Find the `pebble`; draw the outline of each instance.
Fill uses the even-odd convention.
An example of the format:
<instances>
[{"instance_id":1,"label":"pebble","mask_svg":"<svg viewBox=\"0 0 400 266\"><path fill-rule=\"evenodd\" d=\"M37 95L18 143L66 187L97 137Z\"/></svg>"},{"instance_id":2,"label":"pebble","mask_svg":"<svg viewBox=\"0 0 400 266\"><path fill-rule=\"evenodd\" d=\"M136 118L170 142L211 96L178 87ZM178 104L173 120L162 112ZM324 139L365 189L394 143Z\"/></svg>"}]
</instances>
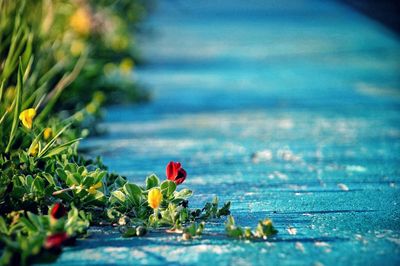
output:
<instances>
[{"instance_id":1,"label":"pebble","mask_svg":"<svg viewBox=\"0 0 400 266\"><path fill-rule=\"evenodd\" d=\"M349 190L348 186L342 183L340 183L336 185L342 190L345 191L349 191Z\"/></svg>"},{"instance_id":2,"label":"pebble","mask_svg":"<svg viewBox=\"0 0 400 266\"><path fill-rule=\"evenodd\" d=\"M287 230L290 235L296 235L297 233L297 229L293 227L288 227Z\"/></svg>"},{"instance_id":3,"label":"pebble","mask_svg":"<svg viewBox=\"0 0 400 266\"><path fill-rule=\"evenodd\" d=\"M296 242L295 244L295 248L303 253L305 253L305 249L303 244L300 242Z\"/></svg>"}]
</instances>

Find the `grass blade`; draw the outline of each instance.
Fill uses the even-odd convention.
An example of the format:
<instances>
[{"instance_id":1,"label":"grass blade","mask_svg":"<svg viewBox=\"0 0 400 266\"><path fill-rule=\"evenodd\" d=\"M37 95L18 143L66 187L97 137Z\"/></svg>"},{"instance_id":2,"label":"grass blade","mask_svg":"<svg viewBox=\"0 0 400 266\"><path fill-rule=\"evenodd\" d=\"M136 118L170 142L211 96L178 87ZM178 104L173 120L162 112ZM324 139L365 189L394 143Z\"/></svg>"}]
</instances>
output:
<instances>
[{"instance_id":1,"label":"grass blade","mask_svg":"<svg viewBox=\"0 0 400 266\"><path fill-rule=\"evenodd\" d=\"M57 139L71 124L68 124L62 128L53 138L49 141L38 155L38 157L42 157L51 147L55 143Z\"/></svg>"},{"instance_id":2,"label":"grass blade","mask_svg":"<svg viewBox=\"0 0 400 266\"><path fill-rule=\"evenodd\" d=\"M20 112L20 108L22 99L23 77L22 62L20 60L20 62L18 70L17 84L16 89L16 96L14 109L14 113L12 125L8 144L5 152L8 153L14 140L16 133L18 125L18 117Z\"/></svg>"}]
</instances>

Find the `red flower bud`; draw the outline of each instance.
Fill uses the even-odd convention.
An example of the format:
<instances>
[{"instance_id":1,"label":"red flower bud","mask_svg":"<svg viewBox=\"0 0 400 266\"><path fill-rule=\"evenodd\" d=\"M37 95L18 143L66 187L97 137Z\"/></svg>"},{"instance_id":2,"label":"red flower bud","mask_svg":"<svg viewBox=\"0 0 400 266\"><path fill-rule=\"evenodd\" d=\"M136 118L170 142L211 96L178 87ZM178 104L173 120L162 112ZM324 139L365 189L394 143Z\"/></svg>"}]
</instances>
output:
<instances>
[{"instance_id":1,"label":"red flower bud","mask_svg":"<svg viewBox=\"0 0 400 266\"><path fill-rule=\"evenodd\" d=\"M181 167L181 163L177 162L171 162L173 161L169 162L166 168L166 173L167 179L173 181L178 185L182 183L183 183L186 178L187 174L185 170Z\"/></svg>"},{"instance_id":2,"label":"red flower bud","mask_svg":"<svg viewBox=\"0 0 400 266\"><path fill-rule=\"evenodd\" d=\"M47 249L60 249L62 245L68 238L67 234L64 232L60 233L56 233L51 235L47 237L45 243L44 242L44 247Z\"/></svg>"},{"instance_id":3,"label":"red flower bud","mask_svg":"<svg viewBox=\"0 0 400 266\"><path fill-rule=\"evenodd\" d=\"M56 219L60 219L61 218L65 215L66 215L66 210L62 203L56 203L51 210L50 214L52 218Z\"/></svg>"}]
</instances>

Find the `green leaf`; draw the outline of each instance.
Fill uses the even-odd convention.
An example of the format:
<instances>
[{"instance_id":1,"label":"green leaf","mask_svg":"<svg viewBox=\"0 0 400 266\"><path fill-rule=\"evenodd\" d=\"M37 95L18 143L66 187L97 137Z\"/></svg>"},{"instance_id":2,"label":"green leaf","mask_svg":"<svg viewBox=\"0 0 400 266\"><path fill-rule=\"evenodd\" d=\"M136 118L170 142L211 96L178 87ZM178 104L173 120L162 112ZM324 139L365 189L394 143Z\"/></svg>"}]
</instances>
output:
<instances>
[{"instance_id":1,"label":"green leaf","mask_svg":"<svg viewBox=\"0 0 400 266\"><path fill-rule=\"evenodd\" d=\"M184 232L188 233L192 236L195 236L196 234L196 227L195 223L193 223L191 224L184 229Z\"/></svg>"},{"instance_id":2,"label":"green leaf","mask_svg":"<svg viewBox=\"0 0 400 266\"><path fill-rule=\"evenodd\" d=\"M223 207L219 209L217 213L217 217L224 216L226 216L230 214L230 208L231 202L229 201L230 202L226 202Z\"/></svg>"},{"instance_id":3,"label":"green leaf","mask_svg":"<svg viewBox=\"0 0 400 266\"><path fill-rule=\"evenodd\" d=\"M186 199L192 196L193 192L191 190L184 188L186 189L183 189L179 191L175 191L174 196L176 198Z\"/></svg>"},{"instance_id":4,"label":"green leaf","mask_svg":"<svg viewBox=\"0 0 400 266\"><path fill-rule=\"evenodd\" d=\"M81 140L83 138L78 138L73 140L72 140L57 146L45 152L42 152L40 156L37 157L47 158L58 154L66 150L75 143ZM44 147L43 150L45 149Z\"/></svg>"},{"instance_id":5,"label":"green leaf","mask_svg":"<svg viewBox=\"0 0 400 266\"><path fill-rule=\"evenodd\" d=\"M242 228L236 226L235 223L233 216L229 215L225 224L226 230L226 232L229 237L237 238L241 238L244 236L244 232Z\"/></svg>"},{"instance_id":6,"label":"green leaf","mask_svg":"<svg viewBox=\"0 0 400 266\"><path fill-rule=\"evenodd\" d=\"M154 174L151 175L146 178L146 188L147 190L158 186L160 181L159 182L159 178Z\"/></svg>"},{"instance_id":7,"label":"green leaf","mask_svg":"<svg viewBox=\"0 0 400 266\"><path fill-rule=\"evenodd\" d=\"M41 156L45 155L52 145L54 145L54 144L59 136L72 124L68 124L62 128L50 141L46 144L40 153L39 152L37 157L43 157ZM73 140L73 141L77 141L78 139L77 140ZM48 156L47 156L45 157L50 157Z\"/></svg>"},{"instance_id":8,"label":"green leaf","mask_svg":"<svg viewBox=\"0 0 400 266\"><path fill-rule=\"evenodd\" d=\"M125 232L121 235L125 238L127 238L137 236L136 232L136 228L130 227L132 228L127 228Z\"/></svg>"},{"instance_id":9,"label":"green leaf","mask_svg":"<svg viewBox=\"0 0 400 266\"><path fill-rule=\"evenodd\" d=\"M80 176L78 174L74 174L69 172L67 172L67 177L66 182L68 186L77 185L79 185L81 181Z\"/></svg>"},{"instance_id":10,"label":"green leaf","mask_svg":"<svg viewBox=\"0 0 400 266\"><path fill-rule=\"evenodd\" d=\"M65 166L64 170L71 172L77 172L77 165L73 163L69 163Z\"/></svg>"},{"instance_id":11,"label":"green leaf","mask_svg":"<svg viewBox=\"0 0 400 266\"><path fill-rule=\"evenodd\" d=\"M30 231L37 232L38 230L35 226L35 225L30 222L26 217L20 217L19 221L29 229Z\"/></svg>"},{"instance_id":12,"label":"green leaf","mask_svg":"<svg viewBox=\"0 0 400 266\"><path fill-rule=\"evenodd\" d=\"M3 96L4 88L4 79L1 83L0 88L0 104Z\"/></svg>"},{"instance_id":13,"label":"green leaf","mask_svg":"<svg viewBox=\"0 0 400 266\"><path fill-rule=\"evenodd\" d=\"M14 106L14 113L13 120L10 133L8 145L7 146L5 152L8 153L13 143L16 132L18 125L18 119L20 111L22 99L23 79L23 75L21 59L19 64L18 71L17 81L16 92L16 97L14 101L15 105Z\"/></svg>"},{"instance_id":14,"label":"green leaf","mask_svg":"<svg viewBox=\"0 0 400 266\"><path fill-rule=\"evenodd\" d=\"M160 187L161 187L162 194L167 198L168 198L173 194L176 189L176 184L172 181L168 180L164 180L166 181L162 182Z\"/></svg>"},{"instance_id":15,"label":"green leaf","mask_svg":"<svg viewBox=\"0 0 400 266\"><path fill-rule=\"evenodd\" d=\"M35 138L32 142L29 148L28 149L28 154L32 154L30 153L36 148L34 147L38 144L39 146L38 153L42 152L41 151L40 139L43 132L44 132L44 128Z\"/></svg>"},{"instance_id":16,"label":"green leaf","mask_svg":"<svg viewBox=\"0 0 400 266\"><path fill-rule=\"evenodd\" d=\"M30 187L29 188L31 187L34 180L32 176L31 175L27 175L29 176L26 176L25 181L23 178L25 177L21 176L20 175L20 179L22 179L26 186Z\"/></svg>"},{"instance_id":17,"label":"green leaf","mask_svg":"<svg viewBox=\"0 0 400 266\"><path fill-rule=\"evenodd\" d=\"M113 197L114 198L118 200L121 204L124 204L126 200L126 197L124 193L118 190L116 191L111 192L111 194ZM112 199L111 200L112 202Z\"/></svg>"},{"instance_id":18,"label":"green leaf","mask_svg":"<svg viewBox=\"0 0 400 266\"><path fill-rule=\"evenodd\" d=\"M81 200L86 205L92 204L98 206L104 205L102 204L105 203L106 199L103 193L97 190L95 194L89 194Z\"/></svg>"},{"instance_id":19,"label":"green leaf","mask_svg":"<svg viewBox=\"0 0 400 266\"><path fill-rule=\"evenodd\" d=\"M38 176L37 175L32 183L31 190L31 191L35 191L37 192L44 193L44 191L45 187L44 182L42 178Z\"/></svg>"},{"instance_id":20,"label":"green leaf","mask_svg":"<svg viewBox=\"0 0 400 266\"><path fill-rule=\"evenodd\" d=\"M44 172L41 174L49 183L50 184L54 186L56 186L55 178L50 174L46 172Z\"/></svg>"},{"instance_id":21,"label":"green leaf","mask_svg":"<svg viewBox=\"0 0 400 266\"><path fill-rule=\"evenodd\" d=\"M127 183L126 179L120 176L119 176L115 179L114 183L114 187L117 188L119 188L126 184Z\"/></svg>"},{"instance_id":22,"label":"green leaf","mask_svg":"<svg viewBox=\"0 0 400 266\"><path fill-rule=\"evenodd\" d=\"M198 226L196 230L196 235L202 235L203 232L205 227L205 222L203 222L205 221L201 222Z\"/></svg>"},{"instance_id":23,"label":"green leaf","mask_svg":"<svg viewBox=\"0 0 400 266\"><path fill-rule=\"evenodd\" d=\"M256 236L259 237L266 238L270 236L274 235L278 232L274 227L272 221L269 219L267 218L262 221L259 221L259 222L256 229Z\"/></svg>"},{"instance_id":24,"label":"green leaf","mask_svg":"<svg viewBox=\"0 0 400 266\"><path fill-rule=\"evenodd\" d=\"M8 231L7 225L3 217L0 216L0 232L3 234L8 234L9 230Z\"/></svg>"},{"instance_id":25,"label":"green leaf","mask_svg":"<svg viewBox=\"0 0 400 266\"><path fill-rule=\"evenodd\" d=\"M67 175L64 169L58 168L57 170L56 168L56 173L61 180L66 181L67 179Z\"/></svg>"},{"instance_id":26,"label":"green leaf","mask_svg":"<svg viewBox=\"0 0 400 266\"><path fill-rule=\"evenodd\" d=\"M30 212L27 212L27 215L29 219L32 223L33 224L34 224L37 229L40 230L43 226L41 221L39 217L36 215Z\"/></svg>"},{"instance_id":27,"label":"green leaf","mask_svg":"<svg viewBox=\"0 0 400 266\"><path fill-rule=\"evenodd\" d=\"M123 187L123 189L127 195L129 199L133 202L135 206L139 206L141 202L142 196L142 190L137 185L130 183L126 183Z\"/></svg>"},{"instance_id":28,"label":"green leaf","mask_svg":"<svg viewBox=\"0 0 400 266\"><path fill-rule=\"evenodd\" d=\"M82 185L86 187L89 187L95 184L95 178L91 176L87 176L85 177L84 177L82 181Z\"/></svg>"}]
</instances>

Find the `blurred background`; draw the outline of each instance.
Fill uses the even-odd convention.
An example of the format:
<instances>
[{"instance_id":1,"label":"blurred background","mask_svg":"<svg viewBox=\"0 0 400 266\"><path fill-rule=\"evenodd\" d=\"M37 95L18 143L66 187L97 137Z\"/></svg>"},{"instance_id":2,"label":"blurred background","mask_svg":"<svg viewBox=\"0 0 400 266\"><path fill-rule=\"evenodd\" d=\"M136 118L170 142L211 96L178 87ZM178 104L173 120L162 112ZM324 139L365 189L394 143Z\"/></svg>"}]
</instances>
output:
<instances>
[{"instance_id":1,"label":"blurred background","mask_svg":"<svg viewBox=\"0 0 400 266\"><path fill-rule=\"evenodd\" d=\"M134 69L138 82L146 85L153 99L144 106L110 106L104 125L110 133L106 136L89 140L85 145L104 156L104 160L110 168L137 182L152 171L163 177L166 161L181 161L188 173L186 184L195 190L194 202L202 203L215 195L232 202L232 212L240 223L250 226L253 220L271 217L279 230L278 240L269 247L264 244L249 244L204 240L192 246L181 246L170 239L145 249L156 256L149 259L152 263L171 262L190 263L245 264L262 265L265 261L287 264L358 264L399 263L399 196L400 104L400 42L398 32L398 5L393 1L326 1L311 0L289 1L220 1L159 1L141 26L143 33L136 36L144 64ZM145 259L122 255L140 263ZM220 230L217 225L210 230Z\"/></svg>"}]
</instances>

